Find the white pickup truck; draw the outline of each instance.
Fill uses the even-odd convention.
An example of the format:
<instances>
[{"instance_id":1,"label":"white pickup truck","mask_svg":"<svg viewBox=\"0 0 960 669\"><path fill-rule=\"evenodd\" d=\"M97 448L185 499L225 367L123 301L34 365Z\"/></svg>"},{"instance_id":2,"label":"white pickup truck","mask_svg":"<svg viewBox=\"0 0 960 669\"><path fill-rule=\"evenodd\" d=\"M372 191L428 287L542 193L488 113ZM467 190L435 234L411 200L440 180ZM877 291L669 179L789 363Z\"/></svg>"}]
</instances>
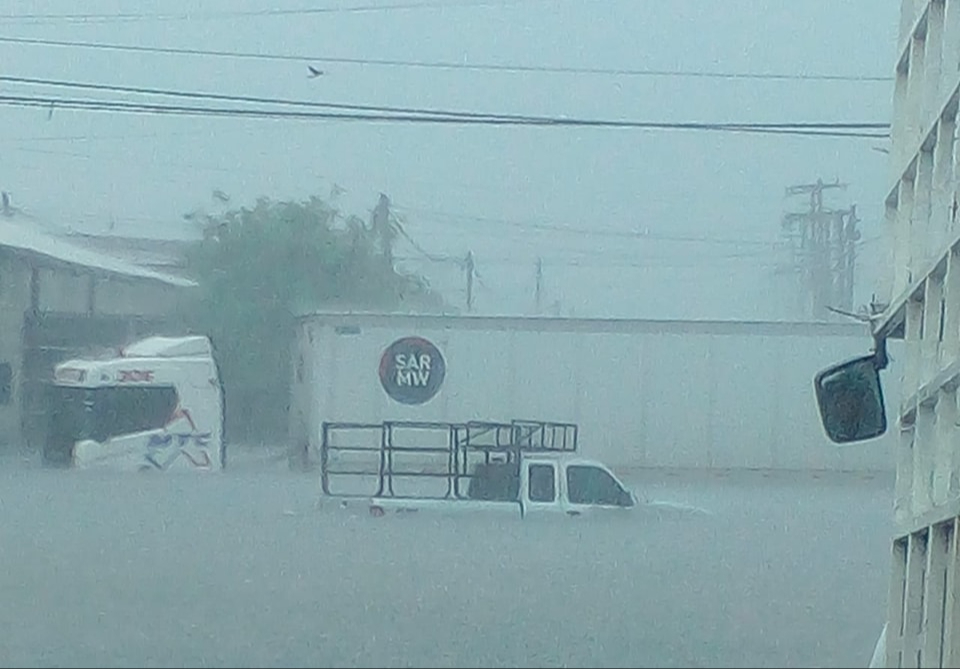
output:
<instances>
[{"instance_id":1,"label":"white pickup truck","mask_svg":"<svg viewBox=\"0 0 960 669\"><path fill-rule=\"evenodd\" d=\"M641 501L608 467L598 462L577 456L577 425L537 421L515 421L508 423L479 422L447 423L387 422L376 424L323 423L320 449L322 505L331 502L342 507L365 506L373 516L422 511L501 511L525 518L535 514L578 516L600 514L625 514L640 506L693 510L682 505Z\"/></svg>"}]
</instances>

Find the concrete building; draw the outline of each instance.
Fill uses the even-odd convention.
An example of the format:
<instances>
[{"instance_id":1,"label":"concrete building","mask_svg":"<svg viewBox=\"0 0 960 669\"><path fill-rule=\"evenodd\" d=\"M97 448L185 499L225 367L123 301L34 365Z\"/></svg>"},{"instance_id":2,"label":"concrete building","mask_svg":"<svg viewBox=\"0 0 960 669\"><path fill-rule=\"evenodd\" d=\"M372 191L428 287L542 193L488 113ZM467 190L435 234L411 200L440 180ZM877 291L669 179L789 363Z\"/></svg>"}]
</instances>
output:
<instances>
[{"instance_id":1,"label":"concrete building","mask_svg":"<svg viewBox=\"0 0 960 669\"><path fill-rule=\"evenodd\" d=\"M894 112L886 204L887 239L890 269L880 289L885 308L875 322L875 337L904 339L905 356L900 368L900 402L895 406L898 437L893 555L885 649L878 649L877 662L889 666L960 667L960 450L958 446L960 366L960 158L956 147L960 107L960 0L902 0L895 72ZM895 384L897 375L887 372L887 382Z\"/></svg>"},{"instance_id":2,"label":"concrete building","mask_svg":"<svg viewBox=\"0 0 960 669\"><path fill-rule=\"evenodd\" d=\"M0 451L35 447L43 437L44 416L43 385L51 373L54 362L79 353L119 345L141 335L178 329L175 315L178 302L195 283L184 278L146 268L116 257L90 249L8 217L0 217Z\"/></svg>"}]
</instances>

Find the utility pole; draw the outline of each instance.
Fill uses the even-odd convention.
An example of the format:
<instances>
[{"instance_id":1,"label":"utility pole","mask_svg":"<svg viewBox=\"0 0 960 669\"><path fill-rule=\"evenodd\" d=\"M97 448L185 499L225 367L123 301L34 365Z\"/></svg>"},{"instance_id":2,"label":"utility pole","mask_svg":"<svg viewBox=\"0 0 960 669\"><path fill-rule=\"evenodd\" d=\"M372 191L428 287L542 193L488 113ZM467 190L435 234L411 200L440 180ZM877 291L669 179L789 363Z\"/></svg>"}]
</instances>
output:
<instances>
[{"instance_id":1,"label":"utility pole","mask_svg":"<svg viewBox=\"0 0 960 669\"><path fill-rule=\"evenodd\" d=\"M390 200L388 196L381 193L377 204L373 211L371 223L371 228L375 235L379 238L381 246L381 253L390 266L393 267L393 243L396 236L396 232L391 223L390 218Z\"/></svg>"},{"instance_id":2,"label":"utility pole","mask_svg":"<svg viewBox=\"0 0 960 669\"><path fill-rule=\"evenodd\" d=\"M791 241L794 265L800 274L807 294L806 317L816 320L826 319L829 308L852 311L855 271L856 243L860 238L855 205L847 209L830 209L824 205L824 191L834 189L846 189L847 185L839 182L825 183L819 178L816 183L795 185L786 189L786 196L809 195L809 203L806 211L786 214L783 218L782 229Z\"/></svg>"},{"instance_id":3,"label":"utility pole","mask_svg":"<svg viewBox=\"0 0 960 669\"><path fill-rule=\"evenodd\" d=\"M856 205L852 205L849 210L839 213L839 224L837 244L839 253L837 260L837 297L840 303L838 307L849 312L853 311L853 304L856 252L856 243L862 238L857 226L860 220L857 216Z\"/></svg>"},{"instance_id":4,"label":"utility pole","mask_svg":"<svg viewBox=\"0 0 960 669\"><path fill-rule=\"evenodd\" d=\"M536 264L535 302L535 312L537 315L541 314L543 287L543 263L542 258L538 258Z\"/></svg>"},{"instance_id":5,"label":"utility pole","mask_svg":"<svg viewBox=\"0 0 960 669\"><path fill-rule=\"evenodd\" d=\"M464 267L466 275L466 308L468 313L473 312L473 287L475 272L475 260L472 251L468 251L464 263Z\"/></svg>"}]
</instances>

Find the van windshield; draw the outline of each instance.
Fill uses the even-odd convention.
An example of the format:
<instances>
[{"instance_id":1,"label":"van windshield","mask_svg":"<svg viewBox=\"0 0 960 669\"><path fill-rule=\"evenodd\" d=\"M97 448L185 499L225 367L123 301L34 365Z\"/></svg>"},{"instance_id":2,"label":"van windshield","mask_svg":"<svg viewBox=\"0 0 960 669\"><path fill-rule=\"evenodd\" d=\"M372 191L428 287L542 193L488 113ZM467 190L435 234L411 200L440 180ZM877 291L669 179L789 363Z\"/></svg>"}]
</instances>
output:
<instances>
[{"instance_id":1,"label":"van windshield","mask_svg":"<svg viewBox=\"0 0 960 669\"><path fill-rule=\"evenodd\" d=\"M104 442L114 437L163 428L173 415L178 403L177 392L173 386L137 387L112 387L92 389L58 386L51 386L50 427L48 435L48 448L68 454L77 441L89 439L99 442Z\"/></svg>"}]
</instances>

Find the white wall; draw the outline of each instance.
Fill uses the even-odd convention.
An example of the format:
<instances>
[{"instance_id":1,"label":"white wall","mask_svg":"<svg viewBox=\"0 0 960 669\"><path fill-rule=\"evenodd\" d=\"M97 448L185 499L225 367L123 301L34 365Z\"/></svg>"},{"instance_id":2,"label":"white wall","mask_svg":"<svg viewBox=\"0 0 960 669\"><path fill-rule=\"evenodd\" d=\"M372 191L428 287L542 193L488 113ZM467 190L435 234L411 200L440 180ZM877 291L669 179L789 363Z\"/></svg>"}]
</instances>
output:
<instances>
[{"instance_id":1,"label":"white wall","mask_svg":"<svg viewBox=\"0 0 960 669\"><path fill-rule=\"evenodd\" d=\"M93 300L94 312L98 314L119 315L153 316L170 314L174 309L178 298L183 295L185 289L147 280L113 276L102 273L92 276L89 270L64 266L38 268L40 310L64 313L85 314L89 312L91 283L94 291Z\"/></svg>"},{"instance_id":2,"label":"white wall","mask_svg":"<svg viewBox=\"0 0 960 669\"><path fill-rule=\"evenodd\" d=\"M88 312L90 301L90 278L89 274L77 268L63 267L39 267L37 271L39 283L39 310L44 311L51 311L65 313L76 313L83 314ZM28 305L22 309L21 313L27 309Z\"/></svg>"},{"instance_id":3,"label":"white wall","mask_svg":"<svg viewBox=\"0 0 960 669\"><path fill-rule=\"evenodd\" d=\"M151 281L136 280L107 276L100 276L96 278L95 291L95 311L100 314L115 315L165 316L173 313L178 299L184 296L186 289Z\"/></svg>"},{"instance_id":4,"label":"white wall","mask_svg":"<svg viewBox=\"0 0 960 669\"><path fill-rule=\"evenodd\" d=\"M18 400L21 381L23 315L29 303L29 265L22 259L10 253L0 253L0 323L0 363L9 363L13 372L12 393L9 403L0 405L0 448L8 447L17 443L20 435L20 405Z\"/></svg>"},{"instance_id":5,"label":"white wall","mask_svg":"<svg viewBox=\"0 0 960 669\"><path fill-rule=\"evenodd\" d=\"M291 416L293 434L317 444L320 421L377 422L384 420L466 421L523 418L577 422L581 426L581 452L617 467L657 467L893 470L894 464L890 437L865 445L838 448L826 440L818 420L813 393L813 376L819 369L842 359L868 352L871 342L864 326L793 324L564 320L544 319L382 316L314 316L303 321L296 356L303 359L301 382L295 380ZM378 366L383 350L395 340L408 335L424 336L440 348L446 360L446 378L439 394L423 406L405 406L390 400L379 383ZM359 326L359 334L337 334L340 325ZM897 407L898 397L889 397L888 406Z\"/></svg>"}]
</instances>

